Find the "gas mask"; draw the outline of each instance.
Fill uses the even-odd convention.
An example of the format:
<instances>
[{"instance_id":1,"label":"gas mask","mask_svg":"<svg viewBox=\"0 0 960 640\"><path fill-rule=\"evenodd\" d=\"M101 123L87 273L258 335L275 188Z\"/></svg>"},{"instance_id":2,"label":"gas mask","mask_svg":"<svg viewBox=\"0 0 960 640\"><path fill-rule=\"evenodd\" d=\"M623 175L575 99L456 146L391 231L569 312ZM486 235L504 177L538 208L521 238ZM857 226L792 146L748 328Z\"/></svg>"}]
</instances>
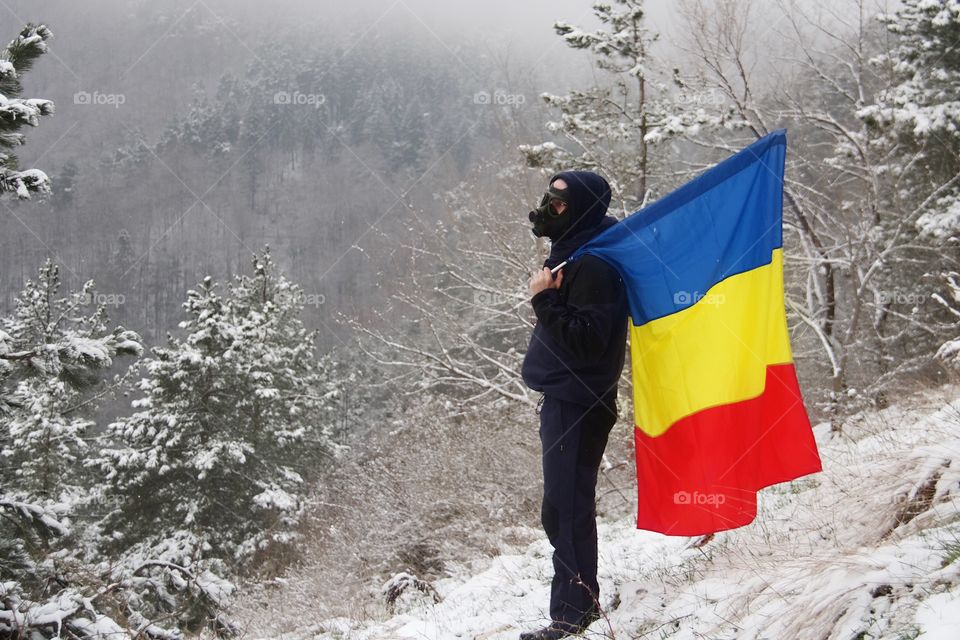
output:
<instances>
[{"instance_id":1,"label":"gas mask","mask_svg":"<svg viewBox=\"0 0 960 640\"><path fill-rule=\"evenodd\" d=\"M568 196L568 189L557 189L551 184L541 199L539 206L535 209L529 212L529 219L533 226L531 230L536 237L548 237L552 239L559 237L568 226L571 218ZM562 201L567 204L567 210L562 214L558 214L554 206L557 200Z\"/></svg>"}]
</instances>

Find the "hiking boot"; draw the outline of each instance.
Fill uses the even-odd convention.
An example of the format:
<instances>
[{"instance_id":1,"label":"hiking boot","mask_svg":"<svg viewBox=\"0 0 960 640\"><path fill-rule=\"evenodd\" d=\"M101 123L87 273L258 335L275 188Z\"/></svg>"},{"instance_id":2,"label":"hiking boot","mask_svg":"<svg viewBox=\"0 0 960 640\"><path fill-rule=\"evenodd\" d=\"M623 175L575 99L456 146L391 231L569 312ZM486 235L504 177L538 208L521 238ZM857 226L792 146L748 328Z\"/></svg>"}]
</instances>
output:
<instances>
[{"instance_id":1,"label":"hiking boot","mask_svg":"<svg viewBox=\"0 0 960 640\"><path fill-rule=\"evenodd\" d=\"M520 633L520 640L558 640L572 636L582 634L590 624L599 618L599 614L595 608L584 614L580 621L576 624L566 623L558 621L554 621L548 626L536 631Z\"/></svg>"},{"instance_id":2,"label":"hiking boot","mask_svg":"<svg viewBox=\"0 0 960 640\"><path fill-rule=\"evenodd\" d=\"M525 632L520 634L520 640L557 640L571 636L582 634L594 622L600 618L600 613L595 605L585 612L581 618L576 624L554 621L548 626L538 630L530 632Z\"/></svg>"},{"instance_id":3,"label":"hiking boot","mask_svg":"<svg viewBox=\"0 0 960 640\"><path fill-rule=\"evenodd\" d=\"M519 640L558 640L569 637L574 631L565 627L563 628L551 624L551 625L535 631L520 633Z\"/></svg>"},{"instance_id":4,"label":"hiking boot","mask_svg":"<svg viewBox=\"0 0 960 640\"><path fill-rule=\"evenodd\" d=\"M584 615L579 624L580 626L581 632L587 629L590 625L596 621L601 617L599 611L594 607L587 611Z\"/></svg>"}]
</instances>

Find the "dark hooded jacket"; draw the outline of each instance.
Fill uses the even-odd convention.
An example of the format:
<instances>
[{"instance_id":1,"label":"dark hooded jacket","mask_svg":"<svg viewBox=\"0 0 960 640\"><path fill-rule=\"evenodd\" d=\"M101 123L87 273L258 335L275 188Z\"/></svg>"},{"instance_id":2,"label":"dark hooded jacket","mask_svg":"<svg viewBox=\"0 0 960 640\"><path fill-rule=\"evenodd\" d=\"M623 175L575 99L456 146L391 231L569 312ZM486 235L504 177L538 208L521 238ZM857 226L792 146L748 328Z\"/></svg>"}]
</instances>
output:
<instances>
[{"instance_id":1,"label":"dark hooded jacket","mask_svg":"<svg viewBox=\"0 0 960 640\"><path fill-rule=\"evenodd\" d=\"M618 381L624 365L627 327L627 303L624 285L617 271L599 258L587 254L563 269L563 279L560 288L548 288L536 294L531 301L537 319L521 371L524 382L532 389L587 406L603 403L614 411ZM568 213L572 216L570 225L560 238L551 238L551 251L543 266L552 268L566 260L573 251L600 232L618 222L615 218L605 215L612 195L607 181L595 173L583 171L564 171L551 176L549 183L562 177L569 188Z\"/></svg>"}]
</instances>

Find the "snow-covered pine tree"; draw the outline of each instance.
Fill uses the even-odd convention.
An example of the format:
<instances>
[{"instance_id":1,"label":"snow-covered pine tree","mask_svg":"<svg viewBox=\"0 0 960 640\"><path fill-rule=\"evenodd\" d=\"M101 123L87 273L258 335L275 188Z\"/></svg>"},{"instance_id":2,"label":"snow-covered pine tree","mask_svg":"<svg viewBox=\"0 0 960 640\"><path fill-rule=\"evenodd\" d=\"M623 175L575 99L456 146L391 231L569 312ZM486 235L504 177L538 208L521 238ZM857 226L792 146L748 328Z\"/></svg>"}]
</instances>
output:
<instances>
[{"instance_id":1,"label":"snow-covered pine tree","mask_svg":"<svg viewBox=\"0 0 960 640\"><path fill-rule=\"evenodd\" d=\"M83 533L70 523L89 499L79 461L90 450L83 436L92 423L87 417L99 392L98 381L117 355L139 355L142 349L137 334L119 327L109 330L102 306L89 311L94 282L88 281L81 290L58 297L61 285L58 267L48 260L41 268L37 280L28 282L16 299L15 314L0 319L0 514L0 634L27 635L37 638L58 636L62 626L80 639L100 630L120 628L96 611L88 598L97 588L90 587L91 575L83 563L78 542ZM7 617L2 613L17 610L17 617Z\"/></svg>"},{"instance_id":2,"label":"snow-covered pine tree","mask_svg":"<svg viewBox=\"0 0 960 640\"><path fill-rule=\"evenodd\" d=\"M37 280L28 282L16 299L16 308L13 317L0 318L0 416L3 426L0 436L0 478L5 492L17 495L19 499L62 499L61 493L70 486L69 477L77 472L78 460L87 447L81 437L91 422L81 409L88 403L90 392L100 381L101 372L110 367L117 355L139 355L142 350L139 335L120 326L108 330L105 310L101 305L90 309L94 284L92 280L85 283L80 291L58 298L61 285L58 266L49 260L40 268Z\"/></svg>"},{"instance_id":3,"label":"snow-covered pine tree","mask_svg":"<svg viewBox=\"0 0 960 640\"><path fill-rule=\"evenodd\" d=\"M944 315L941 322L953 327L952 334L960 333L956 328L960 321L960 303L957 296L958 244L960 237L960 96L956 93L960 80L960 53L955 46L960 36L960 5L954 0L904 0L895 12L878 16L880 20L898 39L890 52L875 59L874 63L892 71L895 82L879 94L875 102L859 110L858 115L879 133L876 146L890 154L889 172L896 177L900 198L916 208L905 222L914 224L922 236L937 245L944 294L933 294L933 299L943 305ZM960 338L943 344L938 355L949 364L955 364Z\"/></svg>"},{"instance_id":4,"label":"snow-covered pine tree","mask_svg":"<svg viewBox=\"0 0 960 640\"><path fill-rule=\"evenodd\" d=\"M955 46L960 36L960 6L952 0L904 0L900 9L891 14L883 14L878 17L898 39L891 51L872 60L875 64L891 69L895 76L895 83L880 93L876 101L860 110L859 116L887 135L880 142L890 149L899 148L899 153L912 161L900 181L907 190L903 193L919 203L933 195L924 214L916 221L921 230L937 238L945 238L960 232L960 98L955 90L960 82L960 55Z\"/></svg>"},{"instance_id":5,"label":"snow-covered pine tree","mask_svg":"<svg viewBox=\"0 0 960 640\"><path fill-rule=\"evenodd\" d=\"M29 199L31 193L50 192L50 183L47 175L39 169L19 170L16 156L6 150L24 144L25 139L20 130L24 125L38 126L40 117L54 113L54 102L44 99L21 99L22 89L19 75L30 69L34 61L47 50L46 40L53 34L45 25L27 24L16 38L9 43L0 53L0 195L11 192L16 193L19 199Z\"/></svg>"},{"instance_id":6,"label":"snow-covered pine tree","mask_svg":"<svg viewBox=\"0 0 960 640\"><path fill-rule=\"evenodd\" d=\"M303 305L303 292L279 272L267 250L253 257L253 275L239 275L222 296L212 278L206 277L183 304L188 317L180 325L182 337L168 336L168 346L156 349L144 366L148 375L137 384L144 397L133 401L136 412L109 425L110 443L99 460L119 500L119 507L106 518L104 530L113 535L106 547L122 549L133 564L146 557L189 567L204 559L221 575L237 573L254 554L293 541L302 511L306 475L317 469L332 448L323 415L333 387L313 355L314 332L306 330L298 317Z\"/></svg>"}]
</instances>

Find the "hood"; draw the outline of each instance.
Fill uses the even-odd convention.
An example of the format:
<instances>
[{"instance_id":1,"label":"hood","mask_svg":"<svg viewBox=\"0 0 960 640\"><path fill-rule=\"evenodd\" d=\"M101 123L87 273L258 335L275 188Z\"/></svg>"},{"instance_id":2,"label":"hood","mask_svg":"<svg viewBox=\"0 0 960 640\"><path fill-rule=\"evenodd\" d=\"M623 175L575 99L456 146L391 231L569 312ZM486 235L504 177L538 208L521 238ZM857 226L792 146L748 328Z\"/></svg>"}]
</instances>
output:
<instances>
[{"instance_id":1,"label":"hood","mask_svg":"<svg viewBox=\"0 0 960 640\"><path fill-rule=\"evenodd\" d=\"M617 219L606 215L611 198L611 190L606 179L595 173L587 171L562 171L551 176L548 184L561 177L567 183L569 191L568 213L572 215L572 220L570 225L558 239L551 239L550 253L544 262L544 266L552 268L559 264L581 245L617 221Z\"/></svg>"},{"instance_id":2,"label":"hood","mask_svg":"<svg viewBox=\"0 0 960 640\"><path fill-rule=\"evenodd\" d=\"M597 225L605 217L611 198L611 190L607 180L598 174L588 171L561 171L550 177L549 184L560 177L567 183L569 192L568 212L572 217L571 222L564 235L576 234L581 230Z\"/></svg>"}]
</instances>

